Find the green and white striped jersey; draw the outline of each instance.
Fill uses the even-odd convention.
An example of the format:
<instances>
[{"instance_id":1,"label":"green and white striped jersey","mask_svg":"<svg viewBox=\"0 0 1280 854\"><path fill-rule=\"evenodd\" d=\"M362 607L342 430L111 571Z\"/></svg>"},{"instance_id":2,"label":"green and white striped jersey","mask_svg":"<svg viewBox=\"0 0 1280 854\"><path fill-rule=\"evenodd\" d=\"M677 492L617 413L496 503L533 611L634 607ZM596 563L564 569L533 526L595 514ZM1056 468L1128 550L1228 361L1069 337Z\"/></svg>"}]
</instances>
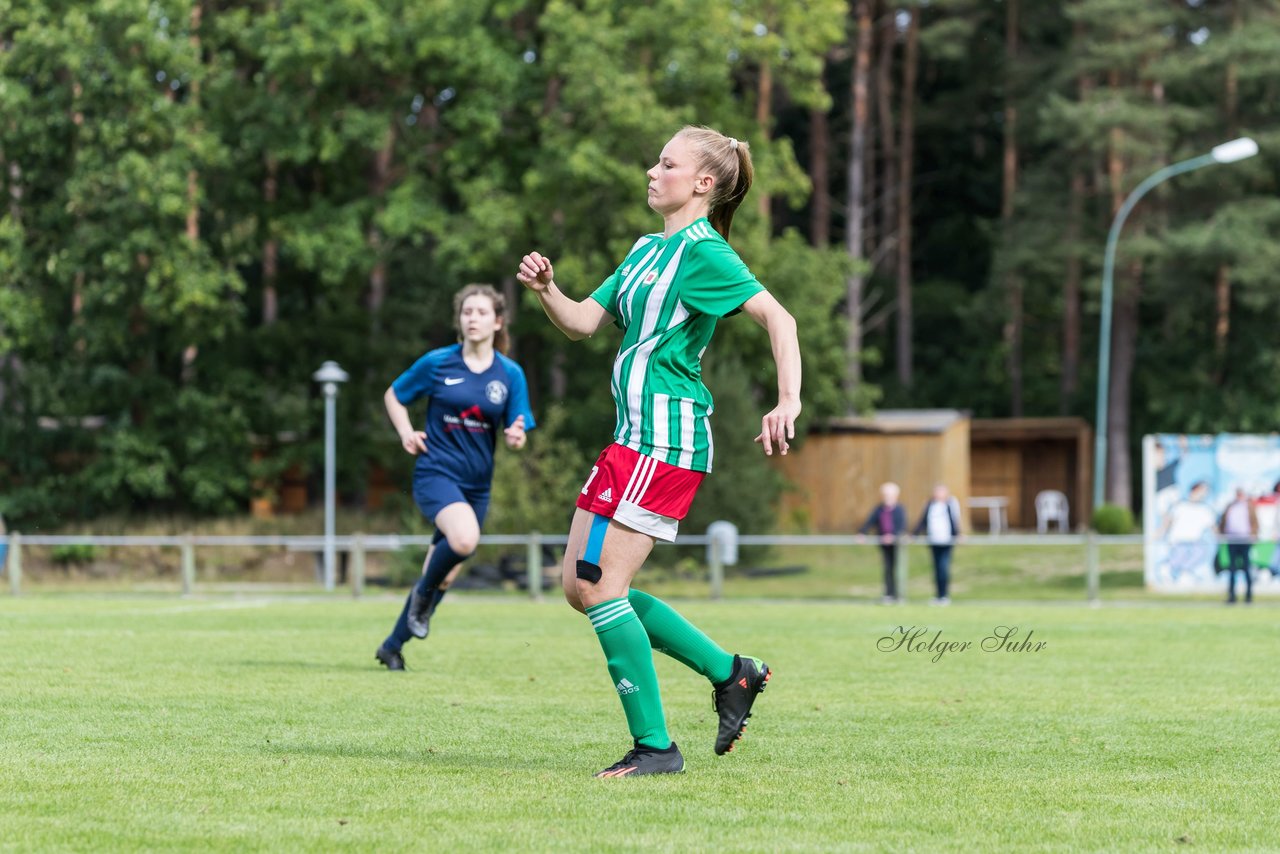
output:
<instances>
[{"instance_id":1,"label":"green and white striped jersey","mask_svg":"<svg viewBox=\"0 0 1280 854\"><path fill-rule=\"evenodd\" d=\"M712 469L713 444L709 418L713 411L713 398L701 379L701 358L713 335L717 319L736 312L748 299L764 289L735 252L703 217L666 239L660 234L645 235L634 244L620 267L590 296L612 315L624 334L613 368L611 385L617 412L615 442L679 468L708 472Z\"/></svg>"}]
</instances>

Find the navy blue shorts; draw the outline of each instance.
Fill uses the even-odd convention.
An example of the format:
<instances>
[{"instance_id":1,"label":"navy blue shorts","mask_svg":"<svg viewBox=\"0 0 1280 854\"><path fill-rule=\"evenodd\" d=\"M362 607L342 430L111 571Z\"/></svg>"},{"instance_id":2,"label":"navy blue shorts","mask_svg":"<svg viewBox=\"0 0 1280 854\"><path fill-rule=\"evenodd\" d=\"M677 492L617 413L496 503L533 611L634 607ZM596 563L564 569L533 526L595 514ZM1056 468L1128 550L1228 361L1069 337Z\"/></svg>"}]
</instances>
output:
<instances>
[{"instance_id":1,"label":"navy blue shorts","mask_svg":"<svg viewBox=\"0 0 1280 854\"><path fill-rule=\"evenodd\" d=\"M439 475L426 475L413 479L413 497L424 517L434 525L437 514L447 505L459 502L465 502L471 506L476 516L478 523L482 528L491 498L488 486L482 490L464 489L451 478ZM439 541L444 536L437 530L433 541Z\"/></svg>"}]
</instances>

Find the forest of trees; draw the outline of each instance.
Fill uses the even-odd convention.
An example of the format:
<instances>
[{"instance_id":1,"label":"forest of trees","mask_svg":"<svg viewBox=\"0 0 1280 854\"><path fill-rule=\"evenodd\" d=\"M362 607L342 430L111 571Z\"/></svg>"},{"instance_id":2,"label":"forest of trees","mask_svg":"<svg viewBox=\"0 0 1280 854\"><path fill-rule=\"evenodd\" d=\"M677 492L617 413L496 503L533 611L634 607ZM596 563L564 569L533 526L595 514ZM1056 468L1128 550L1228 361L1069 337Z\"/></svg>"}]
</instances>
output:
<instances>
[{"instance_id":1,"label":"forest of trees","mask_svg":"<svg viewBox=\"0 0 1280 854\"><path fill-rule=\"evenodd\" d=\"M339 399L343 500L359 504L375 468L408 479L408 467L381 410L381 391L423 351L452 341L449 298L465 282L492 281L511 297L513 355L525 365L542 428L510 481L527 513L567 505L588 454L608 441L614 415L605 380L616 336L568 343L514 281L518 257L534 247L553 258L561 285L580 298L611 272L636 236L660 226L645 204L645 172L668 137L685 123L708 124L752 143L758 181L735 222L734 247L799 321L805 360L804 422L877 406L962 408L983 417L1093 414L1102 246L1124 196L1155 170L1244 134L1258 140L1260 156L1175 178L1136 208L1119 245L1111 358L1108 499L1132 506L1136 444L1144 432L1274 431L1280 422L1280 397L1266 380L1280 362L1280 0L342 0L0 0L0 513L24 529L124 512L237 514L292 465L319 475L322 406L310 373L332 358L352 374ZM736 519L747 531L767 528L781 485L750 443L775 391L767 338L748 320L725 321L704 367L717 401L717 471L698 503L713 515L722 502L753 495Z\"/></svg>"}]
</instances>

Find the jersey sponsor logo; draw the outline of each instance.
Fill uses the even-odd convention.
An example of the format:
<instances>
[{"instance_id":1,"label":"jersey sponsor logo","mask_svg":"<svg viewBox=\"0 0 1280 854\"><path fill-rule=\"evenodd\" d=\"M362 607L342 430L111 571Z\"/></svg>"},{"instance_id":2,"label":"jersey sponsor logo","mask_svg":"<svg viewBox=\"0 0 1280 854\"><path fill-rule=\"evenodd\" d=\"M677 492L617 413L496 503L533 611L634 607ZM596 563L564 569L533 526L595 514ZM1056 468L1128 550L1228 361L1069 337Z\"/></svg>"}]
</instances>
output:
<instances>
[{"instance_id":1,"label":"jersey sponsor logo","mask_svg":"<svg viewBox=\"0 0 1280 854\"><path fill-rule=\"evenodd\" d=\"M492 429L490 424L485 418L479 405L475 405L464 410L456 416L449 414L445 414L441 417L445 425L445 432L451 432L462 428L470 432L486 432Z\"/></svg>"},{"instance_id":2,"label":"jersey sponsor logo","mask_svg":"<svg viewBox=\"0 0 1280 854\"><path fill-rule=\"evenodd\" d=\"M447 378L443 380L445 386L450 386L455 385L464 382L465 378L461 377L456 378Z\"/></svg>"},{"instance_id":3,"label":"jersey sponsor logo","mask_svg":"<svg viewBox=\"0 0 1280 854\"><path fill-rule=\"evenodd\" d=\"M508 390L506 385L500 381L495 380L490 382L486 385L485 392L487 399L494 404L500 404L504 402L508 395Z\"/></svg>"},{"instance_id":4,"label":"jersey sponsor logo","mask_svg":"<svg viewBox=\"0 0 1280 854\"><path fill-rule=\"evenodd\" d=\"M613 500L611 488L606 488L604 491L598 494L597 500L608 503L612 503Z\"/></svg>"},{"instance_id":5,"label":"jersey sponsor logo","mask_svg":"<svg viewBox=\"0 0 1280 854\"><path fill-rule=\"evenodd\" d=\"M627 265L622 268L621 272L621 276L625 278L625 277L629 275L632 269L632 265Z\"/></svg>"}]
</instances>

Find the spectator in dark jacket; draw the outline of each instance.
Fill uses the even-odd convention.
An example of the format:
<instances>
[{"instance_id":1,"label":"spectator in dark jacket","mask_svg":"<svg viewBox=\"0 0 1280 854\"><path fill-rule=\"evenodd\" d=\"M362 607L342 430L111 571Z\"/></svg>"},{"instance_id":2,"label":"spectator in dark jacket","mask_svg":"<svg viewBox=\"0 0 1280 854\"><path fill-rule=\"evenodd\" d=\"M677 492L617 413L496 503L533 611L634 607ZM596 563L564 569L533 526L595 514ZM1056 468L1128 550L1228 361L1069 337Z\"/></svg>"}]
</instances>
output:
<instances>
[{"instance_id":1,"label":"spectator in dark jacket","mask_svg":"<svg viewBox=\"0 0 1280 854\"><path fill-rule=\"evenodd\" d=\"M906 533L907 521L905 508L899 503L900 490L897 484L888 481L880 487L881 501L872 511L859 530L859 535L864 535L873 528L878 536L883 560L885 593L882 600L886 604L901 601L896 585L895 568L896 549L899 537Z\"/></svg>"},{"instance_id":2,"label":"spectator in dark jacket","mask_svg":"<svg viewBox=\"0 0 1280 854\"><path fill-rule=\"evenodd\" d=\"M961 536L959 504L955 497L950 495L946 485L935 486L931 500L927 503L913 532L917 536L925 534L932 553L937 595L933 603L941 605L949 605L949 575L953 545Z\"/></svg>"}]
</instances>

